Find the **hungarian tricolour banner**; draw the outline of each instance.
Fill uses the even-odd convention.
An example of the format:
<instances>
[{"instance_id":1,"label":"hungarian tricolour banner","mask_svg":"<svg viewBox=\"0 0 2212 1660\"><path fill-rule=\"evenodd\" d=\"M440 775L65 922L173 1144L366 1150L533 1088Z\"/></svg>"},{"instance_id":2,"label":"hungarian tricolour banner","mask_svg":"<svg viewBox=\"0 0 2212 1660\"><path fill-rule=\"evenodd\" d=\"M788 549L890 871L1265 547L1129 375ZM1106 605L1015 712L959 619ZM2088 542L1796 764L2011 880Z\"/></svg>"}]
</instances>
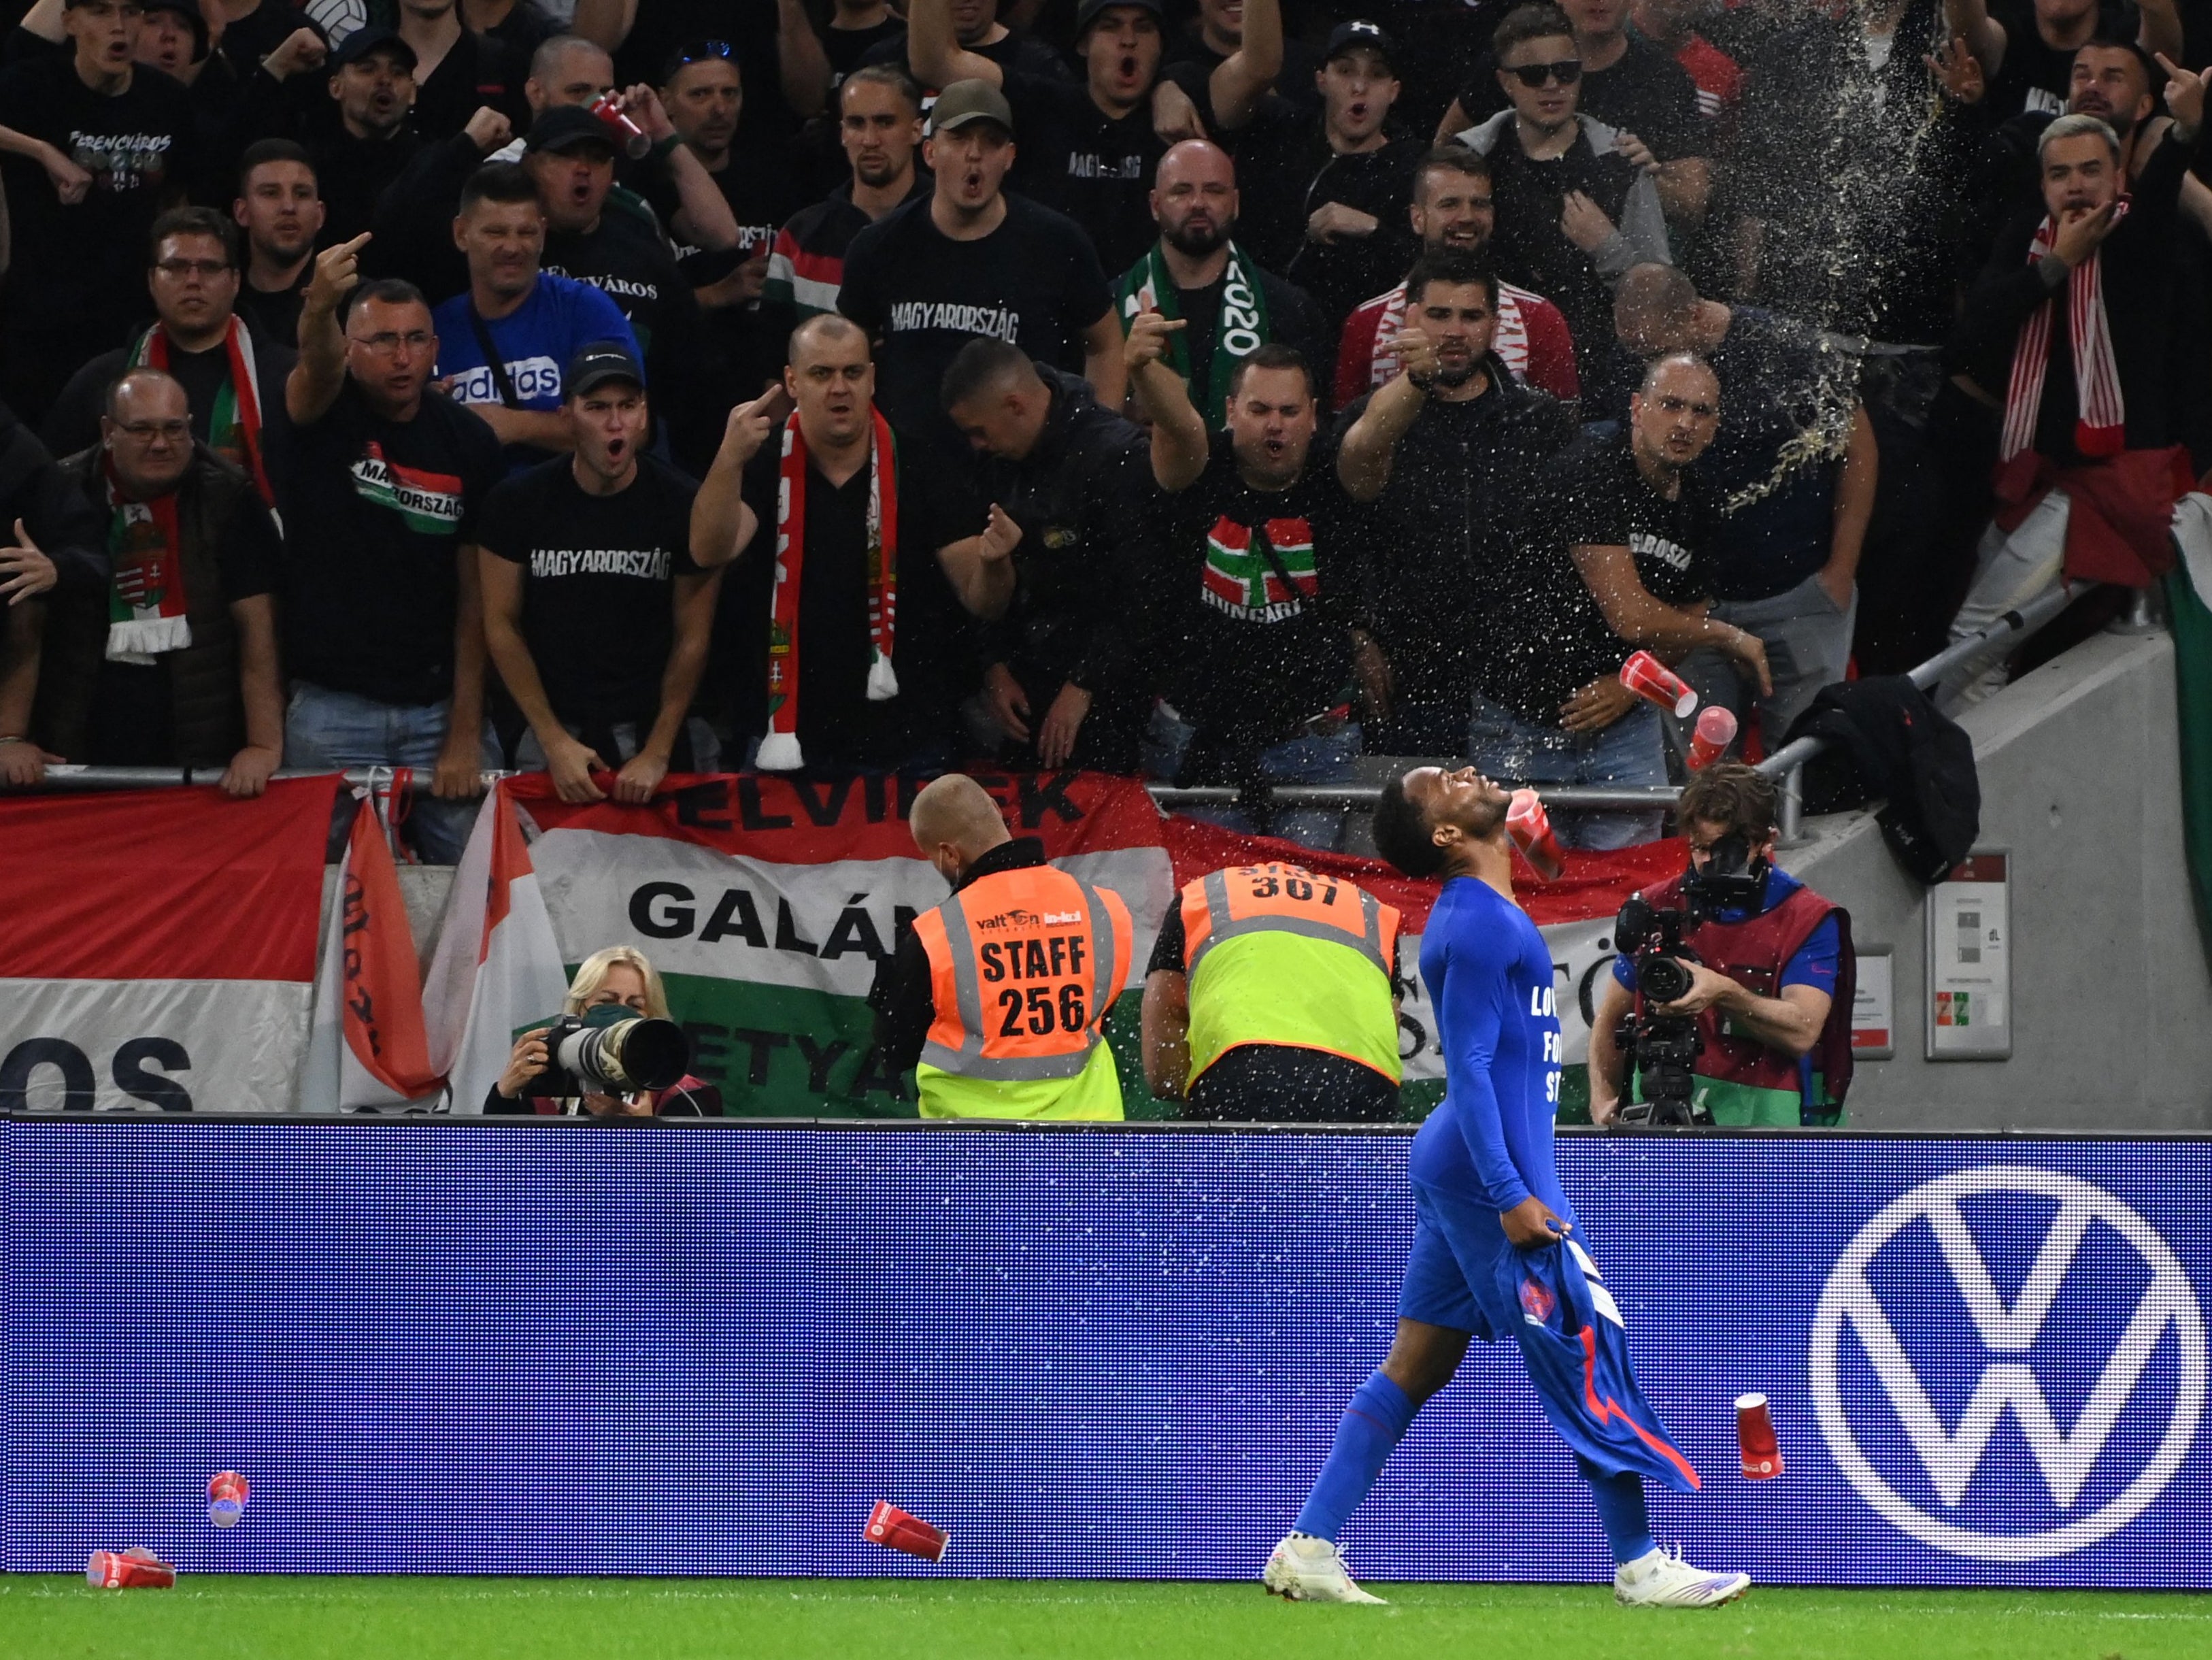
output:
<instances>
[{"instance_id":1,"label":"hungarian tricolour banner","mask_svg":"<svg viewBox=\"0 0 2212 1660\"><path fill-rule=\"evenodd\" d=\"M946 897L946 884L917 850L902 820L914 787L891 779L817 784L773 777L713 778L683 783L649 806L560 803L546 779L532 776L508 786L542 833L531 849L564 960L571 965L606 944L634 943L653 961L695 1047L694 1071L720 1085L728 1111L750 1116L901 1115L912 1113L911 1092L872 1054L867 994L903 923ZM1097 775L980 775L1017 835L1036 836L1062 867L1121 895L1138 933L1124 994L1109 1022L1132 1115L1150 1110L1134 1047L1135 1006L1158 929L1180 885L1227 866L1289 859L1365 885L1404 914L1401 965L1408 983L1399 1025L1409 1082L1441 1080L1432 1014L1417 973L1420 934L1438 886L1401 877L1377 861L1322 854L1159 812L1140 784ZM1571 855L1563 879L1541 885L1525 869L1520 898L1550 941L1561 977L1559 1006L1571 1061L1582 1059L1595 976L1611 961L1611 920L1626 894L1681 868L1681 843L1662 842L1610 854Z\"/></svg>"},{"instance_id":2,"label":"hungarian tricolour banner","mask_svg":"<svg viewBox=\"0 0 2212 1660\"><path fill-rule=\"evenodd\" d=\"M0 1110L123 1108L280 1112L290 1110L308 1032L326 847L337 777L275 781L258 800L233 800L214 787L32 795L0 800Z\"/></svg>"}]
</instances>

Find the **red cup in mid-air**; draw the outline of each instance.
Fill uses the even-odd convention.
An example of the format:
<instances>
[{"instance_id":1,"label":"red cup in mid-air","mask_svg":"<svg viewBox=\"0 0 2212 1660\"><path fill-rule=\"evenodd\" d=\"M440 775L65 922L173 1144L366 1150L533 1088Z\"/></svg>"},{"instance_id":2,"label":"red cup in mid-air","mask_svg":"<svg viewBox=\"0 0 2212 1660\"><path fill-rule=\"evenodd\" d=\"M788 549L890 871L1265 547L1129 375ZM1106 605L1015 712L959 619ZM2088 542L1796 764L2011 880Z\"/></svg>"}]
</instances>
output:
<instances>
[{"instance_id":1,"label":"red cup in mid-air","mask_svg":"<svg viewBox=\"0 0 2212 1660\"><path fill-rule=\"evenodd\" d=\"M1512 794L1506 821L1509 836L1514 846L1541 879L1547 881L1557 880L1565 871L1564 854L1550 825L1547 814L1534 790L1524 788Z\"/></svg>"},{"instance_id":2,"label":"red cup in mid-air","mask_svg":"<svg viewBox=\"0 0 2212 1660\"><path fill-rule=\"evenodd\" d=\"M1680 718L1685 718L1698 706L1698 695L1688 684L1648 651L1638 650L1624 661L1618 678L1632 691Z\"/></svg>"},{"instance_id":3,"label":"red cup in mid-air","mask_svg":"<svg viewBox=\"0 0 2212 1660\"><path fill-rule=\"evenodd\" d=\"M1739 1396L1735 1402L1741 1472L1747 1480L1766 1480L1782 1474L1784 1465L1766 1395L1747 1394Z\"/></svg>"},{"instance_id":4,"label":"red cup in mid-air","mask_svg":"<svg viewBox=\"0 0 2212 1660\"><path fill-rule=\"evenodd\" d=\"M1686 757L1686 765L1692 771L1700 770L1724 754L1739 733L1739 722L1734 713L1724 706L1710 706L1698 716Z\"/></svg>"},{"instance_id":5,"label":"red cup in mid-air","mask_svg":"<svg viewBox=\"0 0 2212 1660\"><path fill-rule=\"evenodd\" d=\"M872 1541L934 1563L942 1561L949 1543L949 1534L887 1501L877 1501L870 1514L864 1535Z\"/></svg>"}]
</instances>

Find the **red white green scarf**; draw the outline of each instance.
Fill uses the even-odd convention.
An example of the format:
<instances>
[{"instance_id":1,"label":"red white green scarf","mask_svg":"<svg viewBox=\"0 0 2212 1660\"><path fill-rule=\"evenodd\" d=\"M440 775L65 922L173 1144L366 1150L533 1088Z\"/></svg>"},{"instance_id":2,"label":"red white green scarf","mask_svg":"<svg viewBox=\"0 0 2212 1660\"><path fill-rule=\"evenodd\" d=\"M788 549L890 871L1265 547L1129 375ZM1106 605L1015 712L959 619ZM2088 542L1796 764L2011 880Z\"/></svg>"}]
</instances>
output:
<instances>
[{"instance_id":1,"label":"red white green scarf","mask_svg":"<svg viewBox=\"0 0 2212 1660\"><path fill-rule=\"evenodd\" d=\"M191 642L184 581L179 525L174 491L167 492L149 502L131 501L121 494L110 462L104 462L105 487L111 514L107 545L112 573L105 657L111 661L149 665L157 654L188 647Z\"/></svg>"},{"instance_id":2,"label":"red white green scarf","mask_svg":"<svg viewBox=\"0 0 2212 1660\"><path fill-rule=\"evenodd\" d=\"M2068 273L2071 346L2077 405L2074 446L2086 458L2103 458L2118 454L2124 447L2124 406L2101 284L2102 248ZM2033 447L2055 325L2056 295L2044 301L2022 324L2017 338L2006 398L1999 459L2001 464ZM2032 240L2027 259L2034 265L2056 246L2057 226L2047 215ZM2114 228L2124 219L2130 204L2124 196L2115 204Z\"/></svg>"},{"instance_id":3,"label":"red white green scarf","mask_svg":"<svg viewBox=\"0 0 2212 1660\"><path fill-rule=\"evenodd\" d=\"M800 635L800 599L805 549L808 450L796 411L785 424L781 453L775 575L771 595L768 668L769 722L755 763L762 770L793 771L805 764L798 734ZM886 419L871 405L872 433L866 516L868 620L872 650L865 691L869 701L882 702L899 695L893 664L896 596L897 462L894 439Z\"/></svg>"},{"instance_id":4,"label":"red white green scarf","mask_svg":"<svg viewBox=\"0 0 2212 1660\"><path fill-rule=\"evenodd\" d=\"M229 319L225 344L229 368L228 381L218 390L208 422L208 447L217 454L247 471L265 505L275 508L275 493L265 471L263 435L264 423L255 353L250 331L235 314ZM169 371L172 344L165 327L157 322L141 337L131 354L131 365Z\"/></svg>"}]
</instances>

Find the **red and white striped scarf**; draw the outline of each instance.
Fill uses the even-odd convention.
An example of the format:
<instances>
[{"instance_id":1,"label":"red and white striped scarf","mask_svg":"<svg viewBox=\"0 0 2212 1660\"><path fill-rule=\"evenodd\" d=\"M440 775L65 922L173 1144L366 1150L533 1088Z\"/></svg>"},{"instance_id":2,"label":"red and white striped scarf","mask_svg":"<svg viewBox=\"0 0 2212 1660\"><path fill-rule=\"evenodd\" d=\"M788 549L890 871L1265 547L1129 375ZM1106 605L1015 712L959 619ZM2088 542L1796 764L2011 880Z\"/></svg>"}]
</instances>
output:
<instances>
[{"instance_id":1,"label":"red and white striped scarf","mask_svg":"<svg viewBox=\"0 0 2212 1660\"><path fill-rule=\"evenodd\" d=\"M805 765L798 733L800 635L800 597L805 548L808 451L796 410L787 420L781 442L774 581L771 593L768 668L769 724L754 763L762 770L790 771ZM884 416L871 405L872 436L866 550L871 656L865 695L872 702L896 697L899 689L892 662L896 632L897 521L897 462L894 437Z\"/></svg>"},{"instance_id":2,"label":"red and white striped scarf","mask_svg":"<svg viewBox=\"0 0 2212 1660\"><path fill-rule=\"evenodd\" d=\"M1500 282L1492 349L1516 380L1527 382L1529 354L1527 325L1519 303L1521 297L1535 298L1534 295ZM1407 301L1407 287L1402 283L1386 295L1376 331L1370 358L1370 389L1377 391L1399 374L1401 365L1392 347L1403 325Z\"/></svg>"},{"instance_id":3,"label":"red and white striped scarf","mask_svg":"<svg viewBox=\"0 0 2212 1660\"><path fill-rule=\"evenodd\" d=\"M2069 271L2067 284L2072 356L2077 406L2074 447L2085 457L2100 458L2118 454L2124 447L2125 410L2102 289L2102 247ZM2006 463L2033 446L2056 319L2055 294L2029 315L2018 333L2005 402L1999 464ZM2053 250L2057 238L2057 222L2046 215L2033 238L2027 257L2031 266ZM2113 226L2116 229L2129 210L2129 199L2124 195L2115 204Z\"/></svg>"},{"instance_id":4,"label":"red and white striped scarf","mask_svg":"<svg viewBox=\"0 0 2212 1660\"><path fill-rule=\"evenodd\" d=\"M274 509L276 499L264 465L264 423L254 344L249 329L234 314L226 329L225 349L229 371L227 383L218 391L208 419L209 448L248 471L264 503ZM141 337L131 353L131 364L170 371L173 344L165 327L157 322Z\"/></svg>"}]
</instances>

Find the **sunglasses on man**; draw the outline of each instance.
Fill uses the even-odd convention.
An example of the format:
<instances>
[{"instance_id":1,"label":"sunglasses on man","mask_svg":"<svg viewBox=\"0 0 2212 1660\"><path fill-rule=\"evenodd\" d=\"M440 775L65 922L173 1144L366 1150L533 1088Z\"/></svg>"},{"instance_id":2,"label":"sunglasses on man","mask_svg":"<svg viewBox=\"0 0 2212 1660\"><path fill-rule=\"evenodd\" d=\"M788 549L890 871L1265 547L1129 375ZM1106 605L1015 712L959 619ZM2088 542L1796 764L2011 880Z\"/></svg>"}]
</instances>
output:
<instances>
[{"instance_id":1,"label":"sunglasses on man","mask_svg":"<svg viewBox=\"0 0 2212 1660\"><path fill-rule=\"evenodd\" d=\"M1549 81L1555 80L1562 87L1573 86L1580 80L1583 66L1575 59L1553 62L1516 66L1506 71L1517 78L1522 86L1532 90L1540 88Z\"/></svg>"}]
</instances>

